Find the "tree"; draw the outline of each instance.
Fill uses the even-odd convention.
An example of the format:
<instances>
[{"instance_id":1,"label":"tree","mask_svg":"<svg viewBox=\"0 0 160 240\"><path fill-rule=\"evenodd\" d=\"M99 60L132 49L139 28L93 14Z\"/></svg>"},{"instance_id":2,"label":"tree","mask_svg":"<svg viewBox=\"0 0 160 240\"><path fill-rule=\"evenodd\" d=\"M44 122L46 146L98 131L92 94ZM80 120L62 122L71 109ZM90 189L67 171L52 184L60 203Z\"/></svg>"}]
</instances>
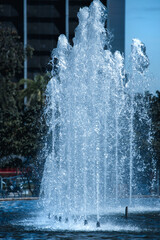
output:
<instances>
[{"instance_id":1,"label":"tree","mask_svg":"<svg viewBox=\"0 0 160 240\"><path fill-rule=\"evenodd\" d=\"M21 79L19 82L19 86L23 86L26 82L27 86L27 88L21 90L19 96L21 101L23 102L24 97L27 97L27 107L36 103L37 104L41 104L39 105L43 106L45 102L45 92L47 84L49 80L49 74L45 74L43 75L37 74L32 81L32 79Z\"/></svg>"},{"instance_id":2,"label":"tree","mask_svg":"<svg viewBox=\"0 0 160 240\"><path fill-rule=\"evenodd\" d=\"M17 99L18 93L18 87L17 83L19 75L23 69L23 65L25 54L32 56L33 50L29 45L24 53L23 43L20 40L20 38L15 30L13 29L0 26L0 75L0 124L0 157L12 154L21 154L21 143L19 138L23 131L21 121L22 123L22 113L18 107L18 97Z\"/></svg>"},{"instance_id":3,"label":"tree","mask_svg":"<svg viewBox=\"0 0 160 240\"><path fill-rule=\"evenodd\" d=\"M156 91L156 95L151 97L151 107L152 121L153 137L154 135L153 144L153 148L155 152L155 156L157 160L157 166L160 170L160 91Z\"/></svg>"},{"instance_id":4,"label":"tree","mask_svg":"<svg viewBox=\"0 0 160 240\"><path fill-rule=\"evenodd\" d=\"M18 166L22 169L26 167L32 170L28 172L23 171L25 177L29 180L30 178L34 182L36 182L35 194L38 194L43 167L44 162L43 159L37 161L37 155L42 148L43 140L46 130L45 120L42 115L43 109L45 102L45 89L49 79L48 74L38 75L33 79L20 80L22 72L25 53L31 57L33 50L29 45L24 53L23 45L16 31L8 28L4 28L0 27L0 47L2 50L0 53L0 125L0 166L8 165L12 166L15 161L18 161L12 156L22 156L29 160L25 162L21 165ZM24 98L26 95L28 99L27 106L24 107ZM23 84L27 81L27 89L23 89Z\"/></svg>"},{"instance_id":5,"label":"tree","mask_svg":"<svg viewBox=\"0 0 160 240\"><path fill-rule=\"evenodd\" d=\"M13 29L0 26L0 50L1 48L0 55L0 86L1 84L0 93L0 107L1 111L7 109L9 109L15 111L16 107L16 83L17 79L23 68L23 64L25 55L32 56L33 52L33 48L29 47L28 45L24 53L24 49L23 44L20 40L20 38L15 30Z\"/></svg>"}]
</instances>

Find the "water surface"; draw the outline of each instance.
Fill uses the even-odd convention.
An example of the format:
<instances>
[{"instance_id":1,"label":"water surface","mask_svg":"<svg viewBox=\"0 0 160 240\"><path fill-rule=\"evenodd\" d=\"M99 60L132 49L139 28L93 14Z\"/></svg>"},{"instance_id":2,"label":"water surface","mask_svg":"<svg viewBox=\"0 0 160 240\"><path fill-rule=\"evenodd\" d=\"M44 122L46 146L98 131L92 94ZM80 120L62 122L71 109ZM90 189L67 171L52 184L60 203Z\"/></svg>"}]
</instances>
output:
<instances>
[{"instance_id":1,"label":"water surface","mask_svg":"<svg viewBox=\"0 0 160 240\"><path fill-rule=\"evenodd\" d=\"M84 226L83 219L77 219L76 223L72 218L68 223L58 221L52 216L50 220L47 216L44 216L42 211L38 204L38 201L21 201L1 202L0 209L0 239L5 239L10 240L17 239L15 240L21 239L25 240L32 239L47 239L58 240L62 239L64 240L97 239L99 240L104 239L154 239L160 239L160 216L159 199L155 199L154 201L148 200L150 203L150 207L135 206L134 208L129 208L129 214L128 219L125 219L124 214L124 208L119 208L115 211L110 209L109 211L100 217L101 224L101 228L96 228L96 216L93 215L88 217L88 225Z\"/></svg>"}]
</instances>

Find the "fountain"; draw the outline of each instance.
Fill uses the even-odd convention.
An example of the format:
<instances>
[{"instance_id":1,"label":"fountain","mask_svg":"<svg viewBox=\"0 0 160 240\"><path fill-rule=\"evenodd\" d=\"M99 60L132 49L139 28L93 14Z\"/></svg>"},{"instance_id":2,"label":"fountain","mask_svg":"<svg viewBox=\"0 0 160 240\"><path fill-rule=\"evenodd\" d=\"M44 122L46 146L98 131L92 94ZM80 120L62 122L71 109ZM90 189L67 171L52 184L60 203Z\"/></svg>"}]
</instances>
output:
<instances>
[{"instance_id":1,"label":"fountain","mask_svg":"<svg viewBox=\"0 0 160 240\"><path fill-rule=\"evenodd\" d=\"M80 10L78 14L79 24L75 31L75 36L73 40L73 46L70 45L64 35L59 36L57 47L52 53L52 77L47 88L47 104L45 112L49 129L46 144L44 149L46 156L46 160L41 187L41 195L45 216L56 221L68 223L70 222L75 223L80 220L85 225L87 225L92 215L97 227L100 227L100 217L105 214L111 207L116 208L123 205L123 201L125 198L125 204L132 206L135 196L147 195L152 188L154 192L156 171L154 158L150 163L147 159L152 158L151 139L151 121L148 114L148 103L146 100L145 93L148 82L146 75L147 69L149 62L146 52L145 46L139 39L133 39L129 68L128 72L124 65L124 57L117 50L113 55L110 50L110 46L105 27L105 23L107 15L106 9L99 0L94 0L89 7L85 7ZM152 172L152 179L149 178Z\"/></svg>"}]
</instances>

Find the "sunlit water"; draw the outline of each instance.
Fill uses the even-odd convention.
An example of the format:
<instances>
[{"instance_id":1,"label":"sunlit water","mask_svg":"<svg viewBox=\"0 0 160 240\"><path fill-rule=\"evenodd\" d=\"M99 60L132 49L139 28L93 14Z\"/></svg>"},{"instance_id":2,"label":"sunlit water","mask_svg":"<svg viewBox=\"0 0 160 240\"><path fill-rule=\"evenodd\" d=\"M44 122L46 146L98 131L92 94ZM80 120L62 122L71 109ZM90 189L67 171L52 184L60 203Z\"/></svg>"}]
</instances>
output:
<instances>
[{"instance_id":1,"label":"sunlit water","mask_svg":"<svg viewBox=\"0 0 160 240\"><path fill-rule=\"evenodd\" d=\"M50 219L54 216L68 220L71 222L73 218L79 218L87 222L91 215L95 215L95 222L99 223L100 219L107 211L113 207L117 210L121 205L122 199L128 198L126 205L133 206L133 200L135 196L150 195L155 195L157 190L156 177L156 163L152 155L152 151L151 144L152 140L151 131L151 122L148 112L148 100L145 95L149 82L147 71L149 64L145 46L139 39L133 39L131 50L129 69L125 70L124 57L117 51L112 55L107 32L105 28L105 23L107 16L106 9L99 0L94 0L91 4L89 8L85 7L81 9L78 14L79 24L75 31L75 36L73 40L73 46L70 45L64 35L60 35L58 41L57 48L53 50L51 63L52 67L52 77L47 87L47 105L45 111L47 122L49 129L46 139L46 144L43 150L46 156L46 160L41 188L41 196L44 215Z\"/></svg>"}]
</instances>

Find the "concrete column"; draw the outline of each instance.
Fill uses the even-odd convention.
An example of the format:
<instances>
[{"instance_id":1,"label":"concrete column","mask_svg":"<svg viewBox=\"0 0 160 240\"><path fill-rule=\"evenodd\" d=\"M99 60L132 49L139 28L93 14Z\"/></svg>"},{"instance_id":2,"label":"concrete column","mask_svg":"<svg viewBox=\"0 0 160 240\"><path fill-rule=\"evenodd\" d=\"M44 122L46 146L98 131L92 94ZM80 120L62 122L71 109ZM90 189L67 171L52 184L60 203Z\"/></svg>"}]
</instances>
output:
<instances>
[{"instance_id":1,"label":"concrete column","mask_svg":"<svg viewBox=\"0 0 160 240\"><path fill-rule=\"evenodd\" d=\"M3 190L3 179L0 175L0 190Z\"/></svg>"},{"instance_id":2,"label":"concrete column","mask_svg":"<svg viewBox=\"0 0 160 240\"><path fill-rule=\"evenodd\" d=\"M23 18L24 22L24 52L27 46L27 0L23 0L23 8L24 20ZM24 79L27 79L27 57L25 54L24 65ZM25 96L24 100L24 104L28 103L27 102L27 98ZM25 83L24 86L24 88L27 88L27 83Z\"/></svg>"},{"instance_id":3,"label":"concrete column","mask_svg":"<svg viewBox=\"0 0 160 240\"><path fill-rule=\"evenodd\" d=\"M65 5L65 31L67 39L69 40L69 0L66 0Z\"/></svg>"}]
</instances>

